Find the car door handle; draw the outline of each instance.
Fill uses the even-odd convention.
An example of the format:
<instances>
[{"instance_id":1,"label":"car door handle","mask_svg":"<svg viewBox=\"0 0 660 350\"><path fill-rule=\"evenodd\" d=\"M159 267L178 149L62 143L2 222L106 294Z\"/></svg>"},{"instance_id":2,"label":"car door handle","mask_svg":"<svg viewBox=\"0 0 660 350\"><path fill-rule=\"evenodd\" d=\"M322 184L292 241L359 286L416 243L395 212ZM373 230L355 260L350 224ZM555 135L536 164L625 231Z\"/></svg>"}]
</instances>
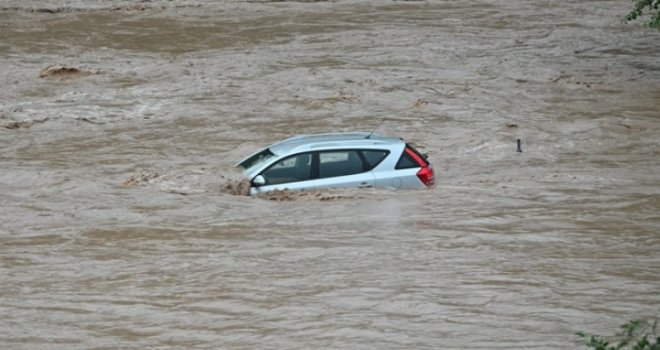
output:
<instances>
[{"instance_id":1,"label":"car door handle","mask_svg":"<svg viewBox=\"0 0 660 350\"><path fill-rule=\"evenodd\" d=\"M374 186L368 183L364 182L362 183L357 187L362 188L370 188Z\"/></svg>"}]
</instances>

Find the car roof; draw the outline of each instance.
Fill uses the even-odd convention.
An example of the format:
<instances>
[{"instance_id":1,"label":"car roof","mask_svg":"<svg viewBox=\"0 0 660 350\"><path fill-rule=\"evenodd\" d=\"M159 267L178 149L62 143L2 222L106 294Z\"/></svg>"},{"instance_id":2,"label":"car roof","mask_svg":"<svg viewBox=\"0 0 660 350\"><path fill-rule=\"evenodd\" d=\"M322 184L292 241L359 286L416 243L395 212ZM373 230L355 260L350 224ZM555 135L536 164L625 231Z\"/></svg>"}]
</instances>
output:
<instances>
[{"instance_id":1,"label":"car roof","mask_svg":"<svg viewBox=\"0 0 660 350\"><path fill-rule=\"evenodd\" d=\"M396 137L385 136L369 132L342 132L338 133L330 133L312 134L295 136L269 146L269 148L275 155L282 155L311 150L332 148L339 147L343 148L360 147L372 148L375 146L381 146L385 147L404 143L403 139Z\"/></svg>"}]
</instances>

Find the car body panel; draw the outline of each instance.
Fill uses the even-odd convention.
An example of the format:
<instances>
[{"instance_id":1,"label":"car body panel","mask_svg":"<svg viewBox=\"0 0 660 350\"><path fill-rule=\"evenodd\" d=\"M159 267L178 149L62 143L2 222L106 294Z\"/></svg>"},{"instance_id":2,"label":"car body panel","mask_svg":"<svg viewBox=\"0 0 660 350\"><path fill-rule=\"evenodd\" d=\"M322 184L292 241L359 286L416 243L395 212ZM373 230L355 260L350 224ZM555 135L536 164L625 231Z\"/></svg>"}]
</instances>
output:
<instances>
[{"instance_id":1,"label":"car body panel","mask_svg":"<svg viewBox=\"0 0 660 350\"><path fill-rule=\"evenodd\" d=\"M369 172L351 175L328 178L318 179L270 185L265 185L257 187L251 187L250 192L251 195L257 195L276 190L315 190L331 188L369 188L375 186L375 179L373 174L370 170Z\"/></svg>"},{"instance_id":2,"label":"car body panel","mask_svg":"<svg viewBox=\"0 0 660 350\"><path fill-rule=\"evenodd\" d=\"M419 179L416 174L421 168L408 168L410 169L392 170L381 171L375 173L375 187L380 187L397 189L414 188L425 188L424 184Z\"/></svg>"}]
</instances>

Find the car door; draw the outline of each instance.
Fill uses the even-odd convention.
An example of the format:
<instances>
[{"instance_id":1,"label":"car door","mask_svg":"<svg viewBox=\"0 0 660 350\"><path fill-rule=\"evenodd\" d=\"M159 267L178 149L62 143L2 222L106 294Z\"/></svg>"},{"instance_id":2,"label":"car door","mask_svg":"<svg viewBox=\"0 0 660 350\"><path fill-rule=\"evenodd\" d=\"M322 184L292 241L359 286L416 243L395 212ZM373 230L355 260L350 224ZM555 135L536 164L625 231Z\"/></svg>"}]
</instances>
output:
<instances>
[{"instance_id":1,"label":"car door","mask_svg":"<svg viewBox=\"0 0 660 350\"><path fill-rule=\"evenodd\" d=\"M281 190L288 189L295 190L305 188L312 182L312 152L307 152L290 156L277 161L259 174L265 179L266 184L256 187L252 187L251 193L256 194L263 193L275 190Z\"/></svg>"},{"instance_id":2,"label":"car door","mask_svg":"<svg viewBox=\"0 0 660 350\"><path fill-rule=\"evenodd\" d=\"M317 180L316 186L326 188L362 188L373 187L375 183L375 179L370 166L358 150L347 149L343 150L331 150L318 152L318 167L316 176Z\"/></svg>"},{"instance_id":3,"label":"car door","mask_svg":"<svg viewBox=\"0 0 660 350\"><path fill-rule=\"evenodd\" d=\"M294 190L332 188L345 188L374 187L375 179L370 169L369 164L364 162L363 158L357 150L328 150L330 151L309 152L288 157L276 162L260 174L266 179L266 184L261 186L252 188L252 193L256 194L285 189Z\"/></svg>"}]
</instances>

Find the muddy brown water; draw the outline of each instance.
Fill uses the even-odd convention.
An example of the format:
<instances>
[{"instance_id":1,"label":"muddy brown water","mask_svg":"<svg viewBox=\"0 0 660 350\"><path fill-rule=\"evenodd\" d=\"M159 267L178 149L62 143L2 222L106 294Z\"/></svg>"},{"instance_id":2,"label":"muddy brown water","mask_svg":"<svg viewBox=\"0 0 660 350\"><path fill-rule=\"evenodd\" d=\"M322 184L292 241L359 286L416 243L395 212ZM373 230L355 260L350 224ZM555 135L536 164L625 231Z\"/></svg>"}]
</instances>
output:
<instances>
[{"instance_id":1,"label":"muddy brown water","mask_svg":"<svg viewBox=\"0 0 660 350\"><path fill-rule=\"evenodd\" d=\"M611 335L626 321L660 314L660 34L637 23L620 23L631 3L624 1L570 1L536 2L517 0L444 1L230 2L8 1L0 1L0 269L0 349L574 349L577 330ZM429 154L437 171L437 187L420 191L325 191L300 195L285 193L268 200L231 194L240 178L231 165L259 146L299 133L372 129L381 122L378 132L406 137ZM516 139L522 139L523 153L516 152Z\"/></svg>"}]
</instances>

